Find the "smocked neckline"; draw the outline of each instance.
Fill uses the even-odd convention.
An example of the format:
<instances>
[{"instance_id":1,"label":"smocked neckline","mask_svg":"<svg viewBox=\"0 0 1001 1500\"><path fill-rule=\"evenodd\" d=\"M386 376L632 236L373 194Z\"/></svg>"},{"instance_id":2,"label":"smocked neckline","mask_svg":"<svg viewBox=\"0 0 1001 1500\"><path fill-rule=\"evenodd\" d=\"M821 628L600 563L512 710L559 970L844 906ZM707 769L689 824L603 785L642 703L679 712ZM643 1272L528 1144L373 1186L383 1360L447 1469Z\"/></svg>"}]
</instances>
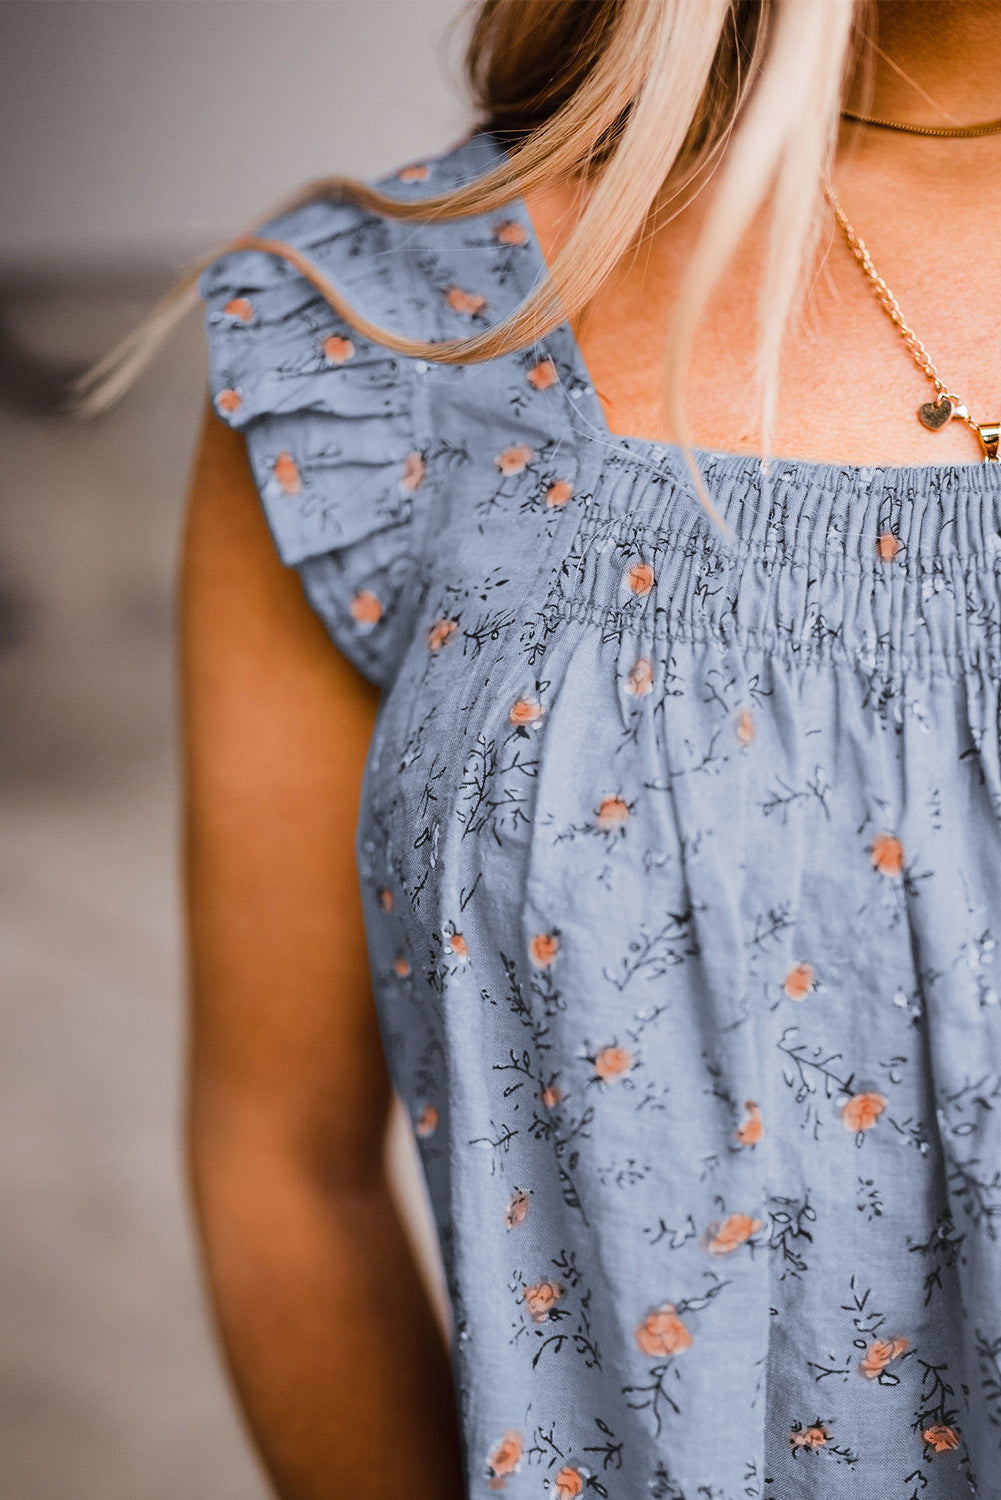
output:
<instances>
[{"instance_id":1,"label":"smocked neckline","mask_svg":"<svg viewBox=\"0 0 1001 1500\"><path fill-rule=\"evenodd\" d=\"M796 477L812 488L854 493L868 490L877 484L898 492L926 495L961 481L971 491L985 495L1001 490L1001 466L973 460L952 463L868 464L814 460L787 455L772 455L764 466L761 455L731 452L695 445L689 452L703 474L709 469L716 479L770 479ZM567 318L548 338L562 344L563 363L570 370L570 383L561 382L576 433L585 440L607 450L607 456L630 460L641 468L671 475L691 486L691 478L681 445L668 441L611 431L580 346ZM548 264L523 195L511 200L510 207L523 223L526 236L524 248L531 263L530 274L519 276L520 291L525 295L548 273ZM501 158L511 156L502 141L489 130L479 135ZM537 346L549 353L546 337Z\"/></svg>"}]
</instances>

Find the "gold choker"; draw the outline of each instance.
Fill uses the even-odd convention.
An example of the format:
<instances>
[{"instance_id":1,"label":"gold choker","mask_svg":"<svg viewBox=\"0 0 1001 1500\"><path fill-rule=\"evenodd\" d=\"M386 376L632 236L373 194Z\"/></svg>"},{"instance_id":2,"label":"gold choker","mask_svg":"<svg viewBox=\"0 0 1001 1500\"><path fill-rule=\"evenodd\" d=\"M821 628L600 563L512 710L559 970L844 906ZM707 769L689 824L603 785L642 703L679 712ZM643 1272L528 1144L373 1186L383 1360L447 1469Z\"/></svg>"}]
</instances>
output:
<instances>
[{"instance_id":1,"label":"gold choker","mask_svg":"<svg viewBox=\"0 0 1001 1500\"><path fill-rule=\"evenodd\" d=\"M967 138L988 136L1001 133L1001 118L964 126L927 126L862 115L848 110L841 110L842 118L857 123L893 131L933 137Z\"/></svg>"}]
</instances>

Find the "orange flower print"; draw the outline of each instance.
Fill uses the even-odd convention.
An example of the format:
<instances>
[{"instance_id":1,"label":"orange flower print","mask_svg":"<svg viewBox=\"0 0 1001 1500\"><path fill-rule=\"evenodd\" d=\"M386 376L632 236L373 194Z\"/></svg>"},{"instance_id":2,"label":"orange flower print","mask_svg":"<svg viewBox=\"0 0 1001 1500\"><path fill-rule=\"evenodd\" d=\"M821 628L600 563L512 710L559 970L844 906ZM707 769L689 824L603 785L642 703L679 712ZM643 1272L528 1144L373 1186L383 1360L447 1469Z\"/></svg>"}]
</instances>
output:
<instances>
[{"instance_id":1,"label":"orange flower print","mask_svg":"<svg viewBox=\"0 0 1001 1500\"><path fill-rule=\"evenodd\" d=\"M959 1432L954 1428L945 1424L934 1424L923 1431L922 1436L925 1443L936 1454L954 1450L959 1446L961 1439Z\"/></svg>"},{"instance_id":2,"label":"orange flower print","mask_svg":"<svg viewBox=\"0 0 1001 1500\"><path fill-rule=\"evenodd\" d=\"M562 1090L554 1081L540 1088L539 1100L546 1109L553 1109L559 1104L562 1098Z\"/></svg>"},{"instance_id":3,"label":"orange flower print","mask_svg":"<svg viewBox=\"0 0 1001 1500\"><path fill-rule=\"evenodd\" d=\"M355 354L355 347L350 339L339 335L331 335L322 341L322 351L328 363L339 366L349 361Z\"/></svg>"},{"instance_id":4,"label":"orange flower print","mask_svg":"<svg viewBox=\"0 0 1001 1500\"><path fill-rule=\"evenodd\" d=\"M487 305L486 298L479 294L466 291L457 286L453 285L445 289L444 293L445 299L450 307L456 312L466 316L473 316L483 311Z\"/></svg>"},{"instance_id":5,"label":"orange flower print","mask_svg":"<svg viewBox=\"0 0 1001 1500\"><path fill-rule=\"evenodd\" d=\"M877 542L877 548L880 559L885 562L893 561L896 557L901 545L899 537L890 531L884 531L879 536Z\"/></svg>"},{"instance_id":6,"label":"orange flower print","mask_svg":"<svg viewBox=\"0 0 1001 1500\"><path fill-rule=\"evenodd\" d=\"M224 388L217 393L214 403L218 412L224 415L231 414L239 408L242 403L242 397L236 389L230 388Z\"/></svg>"},{"instance_id":7,"label":"orange flower print","mask_svg":"<svg viewBox=\"0 0 1001 1500\"><path fill-rule=\"evenodd\" d=\"M531 699L519 698L512 706L509 713L510 722L515 725L522 726L537 722L542 718L544 710L541 704L537 700Z\"/></svg>"},{"instance_id":8,"label":"orange flower print","mask_svg":"<svg viewBox=\"0 0 1001 1500\"><path fill-rule=\"evenodd\" d=\"M523 471L533 456L533 451L529 446L521 445L507 448L497 456L495 462L501 473L507 476L515 475Z\"/></svg>"},{"instance_id":9,"label":"orange flower print","mask_svg":"<svg viewBox=\"0 0 1001 1500\"><path fill-rule=\"evenodd\" d=\"M593 1064L595 1074L606 1084L611 1083L625 1075L631 1067L633 1060L632 1053L627 1049L612 1045L602 1049L596 1054Z\"/></svg>"},{"instance_id":10,"label":"orange flower print","mask_svg":"<svg viewBox=\"0 0 1001 1500\"><path fill-rule=\"evenodd\" d=\"M532 1286L523 1285L522 1290L524 1304L535 1322L540 1324L546 1322L552 1309L565 1292L563 1284L556 1281L546 1281Z\"/></svg>"},{"instance_id":11,"label":"orange flower print","mask_svg":"<svg viewBox=\"0 0 1001 1500\"><path fill-rule=\"evenodd\" d=\"M560 946L558 934L554 932L542 932L534 935L530 943L530 955L532 963L539 968L545 968L550 966L555 958Z\"/></svg>"},{"instance_id":12,"label":"orange flower print","mask_svg":"<svg viewBox=\"0 0 1001 1500\"><path fill-rule=\"evenodd\" d=\"M826 1424L818 1421L804 1429L797 1425L792 1430L789 1435L789 1446L795 1451L801 1449L819 1449L824 1447L831 1439L832 1434Z\"/></svg>"},{"instance_id":13,"label":"orange flower print","mask_svg":"<svg viewBox=\"0 0 1001 1500\"><path fill-rule=\"evenodd\" d=\"M524 244L527 238L526 230L523 225L516 221L506 221L495 226L493 233L496 240L501 244L509 246L516 246Z\"/></svg>"},{"instance_id":14,"label":"orange flower print","mask_svg":"<svg viewBox=\"0 0 1001 1500\"><path fill-rule=\"evenodd\" d=\"M796 1001L803 1001L812 990L814 983L814 970L809 963L802 962L797 964L786 974L783 984L784 992L789 999Z\"/></svg>"},{"instance_id":15,"label":"orange flower print","mask_svg":"<svg viewBox=\"0 0 1001 1500\"><path fill-rule=\"evenodd\" d=\"M651 591L654 581L654 570L648 562L641 562L634 563L626 570L625 579L626 585L632 592L641 597L645 597Z\"/></svg>"},{"instance_id":16,"label":"orange flower print","mask_svg":"<svg viewBox=\"0 0 1001 1500\"><path fill-rule=\"evenodd\" d=\"M643 1354L652 1358L673 1356L691 1347L693 1342L692 1335L676 1311L674 1304L667 1303L648 1314L635 1331L635 1341Z\"/></svg>"},{"instance_id":17,"label":"orange flower print","mask_svg":"<svg viewBox=\"0 0 1001 1500\"><path fill-rule=\"evenodd\" d=\"M399 180L405 182L426 181L430 173L428 167L422 163L414 163L399 170L397 174Z\"/></svg>"},{"instance_id":18,"label":"orange flower print","mask_svg":"<svg viewBox=\"0 0 1001 1500\"><path fill-rule=\"evenodd\" d=\"M563 1466L554 1477L552 1487L552 1493L556 1500L574 1500L583 1493L584 1481L582 1474L577 1468L570 1466Z\"/></svg>"},{"instance_id":19,"label":"orange flower print","mask_svg":"<svg viewBox=\"0 0 1001 1500\"><path fill-rule=\"evenodd\" d=\"M909 1340L905 1337L876 1338L868 1346L862 1359L857 1366L858 1372L869 1379L876 1379L881 1375L891 1361L903 1355L909 1349Z\"/></svg>"},{"instance_id":20,"label":"orange flower print","mask_svg":"<svg viewBox=\"0 0 1001 1500\"><path fill-rule=\"evenodd\" d=\"M842 1119L846 1129L854 1133L867 1131L873 1127L887 1106L887 1100L881 1093L869 1091L855 1095L844 1104L841 1111Z\"/></svg>"},{"instance_id":21,"label":"orange flower print","mask_svg":"<svg viewBox=\"0 0 1001 1500\"><path fill-rule=\"evenodd\" d=\"M439 1123L439 1114L437 1109L433 1104L425 1103L417 1115L415 1122L415 1129L418 1136L422 1138L428 1137L434 1133Z\"/></svg>"},{"instance_id":22,"label":"orange flower print","mask_svg":"<svg viewBox=\"0 0 1001 1500\"><path fill-rule=\"evenodd\" d=\"M377 596L369 590L359 590L352 596L349 608L353 619L360 624L375 624L382 616L382 606Z\"/></svg>"},{"instance_id":23,"label":"orange flower print","mask_svg":"<svg viewBox=\"0 0 1001 1500\"><path fill-rule=\"evenodd\" d=\"M490 1472L488 1487L495 1490L503 1489L506 1485L506 1478L519 1469L523 1451L523 1439L521 1433L515 1430L509 1430L501 1439L491 1452L487 1460L487 1466Z\"/></svg>"},{"instance_id":24,"label":"orange flower print","mask_svg":"<svg viewBox=\"0 0 1001 1500\"><path fill-rule=\"evenodd\" d=\"M596 812L596 821L599 828L608 831L620 828L626 823L630 814L629 806L622 798L616 795L610 795L603 798Z\"/></svg>"},{"instance_id":25,"label":"orange flower print","mask_svg":"<svg viewBox=\"0 0 1001 1500\"><path fill-rule=\"evenodd\" d=\"M254 313L253 305L246 297L236 297L228 302L224 308L224 313L247 324L252 318Z\"/></svg>"},{"instance_id":26,"label":"orange flower print","mask_svg":"<svg viewBox=\"0 0 1001 1500\"><path fill-rule=\"evenodd\" d=\"M283 450L278 455L273 466L273 472L278 483L284 493L291 495L299 493L301 486L301 478L299 470L289 451Z\"/></svg>"},{"instance_id":27,"label":"orange flower print","mask_svg":"<svg viewBox=\"0 0 1001 1500\"><path fill-rule=\"evenodd\" d=\"M520 1225L525 1219L529 1210L531 1200L529 1194L520 1189L515 1189L506 1206L505 1213L505 1222L508 1229L514 1228Z\"/></svg>"},{"instance_id":28,"label":"orange flower print","mask_svg":"<svg viewBox=\"0 0 1001 1500\"><path fill-rule=\"evenodd\" d=\"M446 931L445 938L448 947L455 956L464 961L469 957L469 950L467 942L463 934L458 931Z\"/></svg>"},{"instance_id":29,"label":"orange flower print","mask_svg":"<svg viewBox=\"0 0 1001 1500\"><path fill-rule=\"evenodd\" d=\"M736 726L736 734L739 745L744 749L752 742L755 736L755 724L753 716L749 709L743 708L738 715Z\"/></svg>"},{"instance_id":30,"label":"orange flower print","mask_svg":"<svg viewBox=\"0 0 1001 1500\"><path fill-rule=\"evenodd\" d=\"M404 462L403 469L400 481L401 488L408 492L414 492L421 484L425 476L425 464L422 454L418 451L414 451L408 454Z\"/></svg>"},{"instance_id":31,"label":"orange flower print","mask_svg":"<svg viewBox=\"0 0 1001 1500\"><path fill-rule=\"evenodd\" d=\"M735 1137L740 1145L749 1147L757 1144L762 1139L764 1131L762 1118L759 1106L753 1101L747 1100L744 1105L746 1116L745 1120L735 1129Z\"/></svg>"},{"instance_id":32,"label":"orange flower print","mask_svg":"<svg viewBox=\"0 0 1001 1500\"><path fill-rule=\"evenodd\" d=\"M378 899L380 905L383 910L388 912L393 910L394 900L392 891L386 887L380 887L378 891Z\"/></svg>"},{"instance_id":33,"label":"orange flower print","mask_svg":"<svg viewBox=\"0 0 1001 1500\"><path fill-rule=\"evenodd\" d=\"M627 674L625 683L626 691L636 696L645 696L653 689L653 669L650 660L645 657L639 657L630 668Z\"/></svg>"},{"instance_id":34,"label":"orange flower print","mask_svg":"<svg viewBox=\"0 0 1001 1500\"><path fill-rule=\"evenodd\" d=\"M720 1226L713 1226L707 1246L708 1251L713 1254L730 1254L762 1228L762 1221L742 1213L731 1214Z\"/></svg>"},{"instance_id":35,"label":"orange flower print","mask_svg":"<svg viewBox=\"0 0 1001 1500\"><path fill-rule=\"evenodd\" d=\"M428 631L426 639L429 650L436 653L452 638L458 628L456 621L445 618L441 618L433 622Z\"/></svg>"},{"instance_id":36,"label":"orange flower print","mask_svg":"<svg viewBox=\"0 0 1001 1500\"><path fill-rule=\"evenodd\" d=\"M409 961L406 956L402 954L398 954L394 959L393 964L393 969L398 978L405 978L409 976L411 972L411 966Z\"/></svg>"},{"instance_id":37,"label":"orange flower print","mask_svg":"<svg viewBox=\"0 0 1001 1500\"><path fill-rule=\"evenodd\" d=\"M557 480L548 487L545 498L546 506L550 508L561 508L572 498L573 492L572 486L566 480Z\"/></svg>"},{"instance_id":38,"label":"orange flower print","mask_svg":"<svg viewBox=\"0 0 1001 1500\"><path fill-rule=\"evenodd\" d=\"M529 368L526 374L527 381L535 390L542 391L550 388L558 382L558 374L554 362L549 358L545 358Z\"/></svg>"},{"instance_id":39,"label":"orange flower print","mask_svg":"<svg viewBox=\"0 0 1001 1500\"><path fill-rule=\"evenodd\" d=\"M873 838L871 848L872 865L880 873L887 876L899 876L903 869L903 850L900 841L893 835L884 832L878 834Z\"/></svg>"}]
</instances>

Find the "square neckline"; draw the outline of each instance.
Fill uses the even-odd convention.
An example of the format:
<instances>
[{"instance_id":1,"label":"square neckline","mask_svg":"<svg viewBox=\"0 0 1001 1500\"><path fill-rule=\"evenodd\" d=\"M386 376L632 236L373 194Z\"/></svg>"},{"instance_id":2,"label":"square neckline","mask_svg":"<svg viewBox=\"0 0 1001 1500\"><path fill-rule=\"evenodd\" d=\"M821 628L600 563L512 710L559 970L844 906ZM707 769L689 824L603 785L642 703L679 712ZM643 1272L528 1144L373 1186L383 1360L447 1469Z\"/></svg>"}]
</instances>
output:
<instances>
[{"instance_id":1,"label":"square neckline","mask_svg":"<svg viewBox=\"0 0 1001 1500\"><path fill-rule=\"evenodd\" d=\"M703 474L708 466L731 475L742 475L755 471L767 476L795 468L808 482L821 485L848 479L861 483L880 477L896 485L925 484L931 478L953 476L966 478L977 488L990 488L993 465L980 459L946 463L892 464L865 464L814 460L782 454L770 455L766 466L761 454L741 453L693 445L688 450ZM647 458L656 467L667 467L689 474L684 451L680 443L613 431L599 399L593 379L568 317L557 327L565 343L579 399L572 400L564 387L569 406L580 416L586 406L587 425L593 430L585 435L608 448ZM549 274L549 265L523 194L510 199L510 209L520 217L526 232L525 247L533 263L533 276L521 283L525 296ZM481 134L503 159L510 160L511 154L497 135L486 129ZM538 340L538 347L546 348L545 338Z\"/></svg>"}]
</instances>

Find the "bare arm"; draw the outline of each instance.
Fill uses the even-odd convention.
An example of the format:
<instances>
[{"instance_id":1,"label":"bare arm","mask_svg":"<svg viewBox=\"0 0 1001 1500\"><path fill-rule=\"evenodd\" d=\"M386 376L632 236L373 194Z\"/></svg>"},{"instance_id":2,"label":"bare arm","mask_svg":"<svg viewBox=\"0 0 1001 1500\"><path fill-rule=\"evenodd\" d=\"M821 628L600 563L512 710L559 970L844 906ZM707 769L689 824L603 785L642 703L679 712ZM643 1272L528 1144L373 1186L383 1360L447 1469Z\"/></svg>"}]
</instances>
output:
<instances>
[{"instance_id":1,"label":"bare arm","mask_svg":"<svg viewBox=\"0 0 1001 1500\"><path fill-rule=\"evenodd\" d=\"M224 426L207 406L191 481L181 576L181 683L185 768L185 873L191 1010L186 1129L190 1178L212 1301L235 1385L265 1464L284 1500L458 1499L462 1493L454 1403L446 1350L383 1174L382 1148L390 1094L370 988L352 844L361 774L377 693L332 645L303 597L297 577L278 560L254 488L242 437Z\"/></svg>"}]
</instances>

